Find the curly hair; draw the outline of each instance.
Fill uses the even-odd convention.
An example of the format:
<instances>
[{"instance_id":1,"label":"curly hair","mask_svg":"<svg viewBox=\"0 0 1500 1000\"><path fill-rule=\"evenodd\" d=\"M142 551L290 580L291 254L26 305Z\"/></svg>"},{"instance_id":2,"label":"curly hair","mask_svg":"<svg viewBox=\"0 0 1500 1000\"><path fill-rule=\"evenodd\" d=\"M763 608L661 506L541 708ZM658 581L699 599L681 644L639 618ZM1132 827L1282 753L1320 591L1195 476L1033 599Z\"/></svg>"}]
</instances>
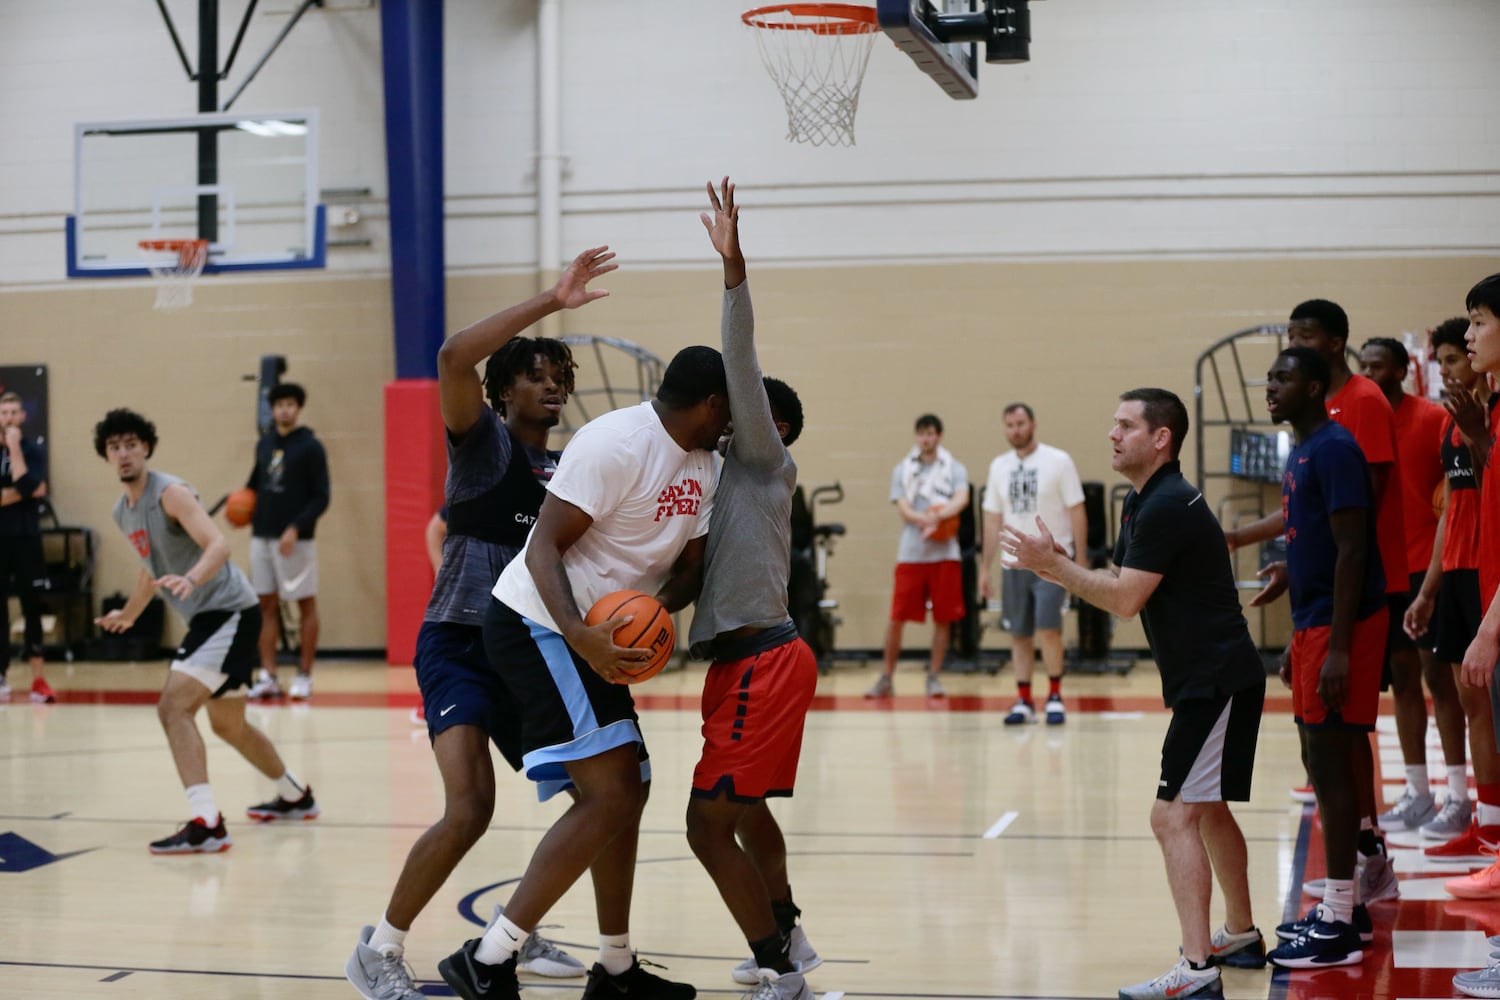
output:
<instances>
[{"instance_id":1,"label":"curly hair","mask_svg":"<svg viewBox=\"0 0 1500 1000\"><path fill-rule=\"evenodd\" d=\"M1461 351L1466 351L1466 334L1470 324L1467 318L1454 317L1444 321L1435 328L1430 338L1431 347L1435 350L1440 346L1446 344L1454 347Z\"/></svg>"},{"instance_id":2,"label":"curly hair","mask_svg":"<svg viewBox=\"0 0 1500 1000\"><path fill-rule=\"evenodd\" d=\"M560 371L562 388L569 397L574 393L576 363L568 345L556 338L517 336L492 354L486 363L482 384L489 404L503 418L506 414L502 394L519 376L533 372L537 367L536 359L539 354L545 361L556 365Z\"/></svg>"},{"instance_id":3,"label":"curly hair","mask_svg":"<svg viewBox=\"0 0 1500 1000\"><path fill-rule=\"evenodd\" d=\"M788 424L788 430L783 442L784 446L789 447L798 439L804 427L804 416L802 404L796 392L786 382L764 375L763 382L774 418Z\"/></svg>"},{"instance_id":4,"label":"curly hair","mask_svg":"<svg viewBox=\"0 0 1500 1000\"><path fill-rule=\"evenodd\" d=\"M133 435L146 445L148 459L153 453L158 440L155 425L143 416L126 408L117 408L110 411L94 427L94 444L97 454L102 458L106 457L106 445L109 438L127 435Z\"/></svg>"}]
</instances>

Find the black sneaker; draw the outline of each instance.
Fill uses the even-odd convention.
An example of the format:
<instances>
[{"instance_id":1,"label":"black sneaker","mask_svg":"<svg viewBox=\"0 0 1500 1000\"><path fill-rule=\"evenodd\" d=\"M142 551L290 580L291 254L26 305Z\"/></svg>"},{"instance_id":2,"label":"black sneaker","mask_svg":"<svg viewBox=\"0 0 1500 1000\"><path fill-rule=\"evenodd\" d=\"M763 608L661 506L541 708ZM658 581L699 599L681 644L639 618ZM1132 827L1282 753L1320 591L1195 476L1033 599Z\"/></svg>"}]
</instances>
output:
<instances>
[{"instance_id":1,"label":"black sneaker","mask_svg":"<svg viewBox=\"0 0 1500 1000\"><path fill-rule=\"evenodd\" d=\"M516 968L517 964L514 956L502 964L492 965L478 961L475 955L480 939L467 940L460 949L438 963L438 970L444 981L464 1000L520 1000Z\"/></svg>"},{"instance_id":2,"label":"black sneaker","mask_svg":"<svg viewBox=\"0 0 1500 1000\"><path fill-rule=\"evenodd\" d=\"M302 797L294 802L278 797L266 803L248 808L246 812L248 819L264 822L287 820L314 820L320 815L320 810L314 799L311 788L307 786Z\"/></svg>"},{"instance_id":3,"label":"black sneaker","mask_svg":"<svg viewBox=\"0 0 1500 1000\"><path fill-rule=\"evenodd\" d=\"M588 973L588 981L583 993L583 1000L605 1000L618 997L628 997L632 1000L692 1000L696 995L696 988L689 984L672 982L645 971L640 960L636 957L630 969L618 975L609 974L601 964L595 963Z\"/></svg>"},{"instance_id":4,"label":"black sneaker","mask_svg":"<svg viewBox=\"0 0 1500 1000\"><path fill-rule=\"evenodd\" d=\"M150 843L149 848L151 853L161 855L197 853L215 853L228 850L232 844L221 813L215 826L209 827L196 817L189 821L172 836Z\"/></svg>"}]
</instances>

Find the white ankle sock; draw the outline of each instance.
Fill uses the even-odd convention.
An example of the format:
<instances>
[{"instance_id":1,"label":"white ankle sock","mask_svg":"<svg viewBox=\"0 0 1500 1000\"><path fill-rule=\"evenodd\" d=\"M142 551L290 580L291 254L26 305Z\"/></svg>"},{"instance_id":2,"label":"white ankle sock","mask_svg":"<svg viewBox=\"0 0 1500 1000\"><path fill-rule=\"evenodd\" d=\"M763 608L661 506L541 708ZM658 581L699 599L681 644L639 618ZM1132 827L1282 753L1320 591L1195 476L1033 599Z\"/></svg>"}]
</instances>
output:
<instances>
[{"instance_id":1,"label":"white ankle sock","mask_svg":"<svg viewBox=\"0 0 1500 1000\"><path fill-rule=\"evenodd\" d=\"M629 970L634 963L634 956L631 950L628 933L620 935L600 935L600 947L598 961L610 975L619 975Z\"/></svg>"},{"instance_id":2,"label":"white ankle sock","mask_svg":"<svg viewBox=\"0 0 1500 1000\"><path fill-rule=\"evenodd\" d=\"M476 949L475 956L477 960L485 964L496 965L503 964L518 953L530 934L511 922L502 912L484 935Z\"/></svg>"},{"instance_id":3,"label":"white ankle sock","mask_svg":"<svg viewBox=\"0 0 1500 1000\"><path fill-rule=\"evenodd\" d=\"M1325 883L1325 893L1322 906L1324 919L1348 923L1352 923L1352 912L1357 901L1355 897L1355 883L1353 879L1343 880L1328 878Z\"/></svg>"},{"instance_id":4,"label":"white ankle sock","mask_svg":"<svg viewBox=\"0 0 1500 1000\"><path fill-rule=\"evenodd\" d=\"M1407 789L1418 797L1431 795L1430 779L1427 766L1423 765L1406 765L1405 770Z\"/></svg>"},{"instance_id":5,"label":"white ankle sock","mask_svg":"<svg viewBox=\"0 0 1500 1000\"><path fill-rule=\"evenodd\" d=\"M1460 800L1466 799L1468 794L1467 777L1467 771L1464 764L1446 767L1447 776L1448 796Z\"/></svg>"},{"instance_id":6,"label":"white ankle sock","mask_svg":"<svg viewBox=\"0 0 1500 1000\"><path fill-rule=\"evenodd\" d=\"M301 799L306 791L305 786L298 781L291 771L287 768L282 777L276 781L277 792L280 798L288 802L295 802Z\"/></svg>"},{"instance_id":7,"label":"white ankle sock","mask_svg":"<svg viewBox=\"0 0 1500 1000\"><path fill-rule=\"evenodd\" d=\"M1477 824L1482 827L1500 824L1500 805L1496 805L1480 802L1477 809Z\"/></svg>"},{"instance_id":8,"label":"white ankle sock","mask_svg":"<svg viewBox=\"0 0 1500 1000\"><path fill-rule=\"evenodd\" d=\"M194 818L201 819L206 826L212 827L218 824L219 812L216 805L211 785L206 783L189 786L185 789L189 805Z\"/></svg>"},{"instance_id":9,"label":"white ankle sock","mask_svg":"<svg viewBox=\"0 0 1500 1000\"><path fill-rule=\"evenodd\" d=\"M371 936L367 946L386 955L395 954L404 954L404 941L409 931L394 928L383 915Z\"/></svg>"}]
</instances>

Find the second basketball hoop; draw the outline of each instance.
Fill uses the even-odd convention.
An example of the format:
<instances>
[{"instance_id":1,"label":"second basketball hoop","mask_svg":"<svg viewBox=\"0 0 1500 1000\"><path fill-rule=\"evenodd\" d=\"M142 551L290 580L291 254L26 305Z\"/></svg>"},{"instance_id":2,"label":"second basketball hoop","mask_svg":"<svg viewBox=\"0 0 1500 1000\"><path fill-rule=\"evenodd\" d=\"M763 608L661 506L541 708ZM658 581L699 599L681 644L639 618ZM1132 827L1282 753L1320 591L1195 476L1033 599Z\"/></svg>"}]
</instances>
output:
<instances>
[{"instance_id":1,"label":"second basketball hoop","mask_svg":"<svg viewBox=\"0 0 1500 1000\"><path fill-rule=\"evenodd\" d=\"M875 37L879 32L875 8L843 3L791 3L755 8L742 14L743 23L754 30L763 63L777 85L785 103L788 119L787 140L815 144L852 145L860 89Z\"/></svg>"},{"instance_id":2,"label":"second basketball hoop","mask_svg":"<svg viewBox=\"0 0 1500 1000\"><path fill-rule=\"evenodd\" d=\"M158 239L138 241L142 250L173 254L175 259L158 264L148 265L157 288L157 295L154 307L159 310L175 310L191 305L194 283L205 268L210 242L203 239Z\"/></svg>"}]
</instances>

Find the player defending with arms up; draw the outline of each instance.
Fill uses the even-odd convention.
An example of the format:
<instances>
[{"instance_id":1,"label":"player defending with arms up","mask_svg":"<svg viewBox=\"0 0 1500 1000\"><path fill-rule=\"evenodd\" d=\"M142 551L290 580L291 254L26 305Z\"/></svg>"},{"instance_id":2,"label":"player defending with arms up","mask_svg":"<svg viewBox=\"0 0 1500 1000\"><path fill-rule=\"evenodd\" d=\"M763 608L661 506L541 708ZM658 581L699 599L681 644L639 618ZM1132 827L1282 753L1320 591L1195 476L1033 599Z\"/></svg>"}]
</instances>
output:
<instances>
[{"instance_id":1,"label":"player defending with arms up","mask_svg":"<svg viewBox=\"0 0 1500 1000\"><path fill-rule=\"evenodd\" d=\"M545 448L573 386L575 364L567 344L553 338L521 336L521 332L555 311L578 308L609 293L587 288L590 281L617 268L607 247L594 247L577 256L551 290L473 324L447 340L438 353L439 390L449 461L445 493L445 527L433 592L418 637L414 664L424 705L432 710L425 720L445 793L444 816L413 844L381 920L365 928L345 968L346 977L368 1000L416 1000L419 996L403 960L406 937L413 922L489 826L495 805L495 773L488 747L492 741L513 770L521 767L521 723L515 702L489 664L484 653L482 624L495 580L523 546L557 466L557 454ZM534 933L519 954L519 969L556 977L583 976L584 965ZM475 365L488 358L482 382Z\"/></svg>"},{"instance_id":2,"label":"player defending with arms up","mask_svg":"<svg viewBox=\"0 0 1500 1000\"><path fill-rule=\"evenodd\" d=\"M708 539L703 588L696 605L691 634L693 656L712 657L702 697L704 749L695 771L686 819L689 844L713 880L749 944L752 956L732 971L735 981L754 986L753 1000L812 1000L803 975L821 962L796 921L800 912L792 901L784 837L765 799L792 794L806 716L817 685L816 657L797 633L786 604L790 565L790 515L798 468L787 450L803 429L802 405L795 392L782 381L761 377L753 336L754 320L738 233L734 188L726 177L719 195L709 186L714 215L701 217L724 264L722 345L732 424Z\"/></svg>"}]
</instances>

